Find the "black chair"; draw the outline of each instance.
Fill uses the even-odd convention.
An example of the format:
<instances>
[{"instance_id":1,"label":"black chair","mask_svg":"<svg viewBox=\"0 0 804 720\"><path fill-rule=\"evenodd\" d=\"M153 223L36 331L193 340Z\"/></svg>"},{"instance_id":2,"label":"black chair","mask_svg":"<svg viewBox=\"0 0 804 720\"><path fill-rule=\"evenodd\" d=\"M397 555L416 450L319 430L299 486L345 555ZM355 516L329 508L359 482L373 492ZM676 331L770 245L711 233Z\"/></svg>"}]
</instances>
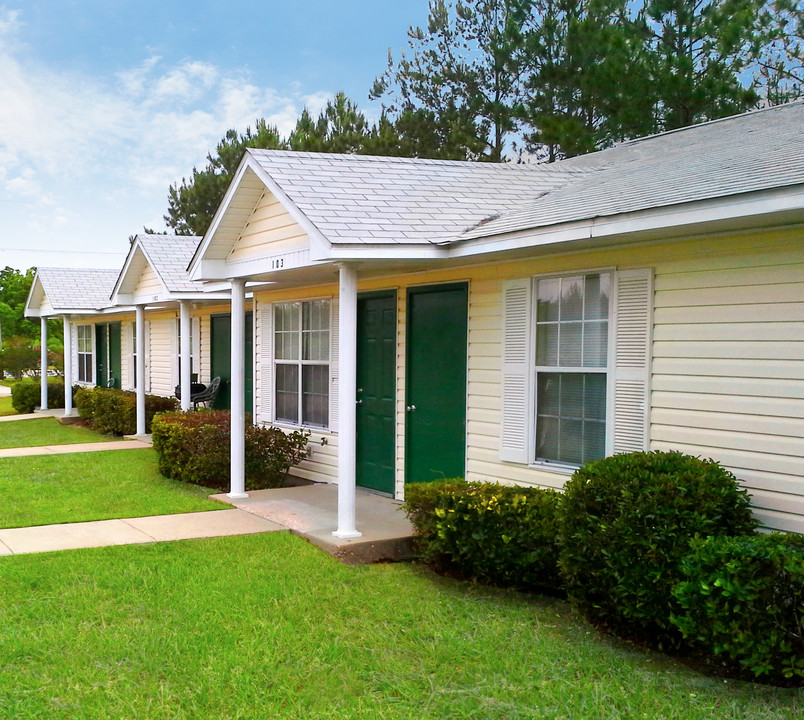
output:
<instances>
[{"instance_id":1,"label":"black chair","mask_svg":"<svg viewBox=\"0 0 804 720\"><path fill-rule=\"evenodd\" d=\"M214 402L220 389L221 381L220 376L213 378L209 385L203 391L192 394L190 400L193 404L194 410L198 410L198 405L203 403L208 409Z\"/></svg>"}]
</instances>

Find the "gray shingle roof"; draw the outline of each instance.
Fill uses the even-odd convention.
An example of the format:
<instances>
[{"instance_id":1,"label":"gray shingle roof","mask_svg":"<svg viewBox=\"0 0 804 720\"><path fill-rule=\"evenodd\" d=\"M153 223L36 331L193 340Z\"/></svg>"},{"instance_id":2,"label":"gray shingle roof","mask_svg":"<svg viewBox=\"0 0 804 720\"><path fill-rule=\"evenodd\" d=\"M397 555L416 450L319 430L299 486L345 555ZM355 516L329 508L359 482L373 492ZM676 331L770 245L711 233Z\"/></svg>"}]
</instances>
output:
<instances>
[{"instance_id":1,"label":"gray shingle roof","mask_svg":"<svg viewBox=\"0 0 804 720\"><path fill-rule=\"evenodd\" d=\"M804 103L797 102L686 128L625 143L610 149L563 161L557 165L582 171L571 184L555 189L534 203L528 203L517 212L506 214L477 230L463 233L457 240L530 229L562 223L716 198L804 183Z\"/></svg>"},{"instance_id":2,"label":"gray shingle roof","mask_svg":"<svg viewBox=\"0 0 804 720\"><path fill-rule=\"evenodd\" d=\"M479 163L402 158L263 150L248 150L250 154L331 243L439 243L448 241L489 218L534 203L543 194L567 184L579 171L550 166Z\"/></svg>"},{"instance_id":3,"label":"gray shingle roof","mask_svg":"<svg viewBox=\"0 0 804 720\"><path fill-rule=\"evenodd\" d=\"M446 243L528 229L804 183L804 103L798 102L624 143L614 148L550 165L496 164L262 150L247 151L332 244Z\"/></svg>"},{"instance_id":4,"label":"gray shingle roof","mask_svg":"<svg viewBox=\"0 0 804 720\"><path fill-rule=\"evenodd\" d=\"M55 309L76 309L97 310L111 306L110 297L119 273L116 269L80 269L41 267L36 270L50 304Z\"/></svg>"},{"instance_id":5,"label":"gray shingle roof","mask_svg":"<svg viewBox=\"0 0 804 720\"><path fill-rule=\"evenodd\" d=\"M191 280L187 271L187 267L201 239L196 236L186 236L147 234L139 234L137 239L155 271L165 285L168 292L199 292L202 288L202 284Z\"/></svg>"}]
</instances>

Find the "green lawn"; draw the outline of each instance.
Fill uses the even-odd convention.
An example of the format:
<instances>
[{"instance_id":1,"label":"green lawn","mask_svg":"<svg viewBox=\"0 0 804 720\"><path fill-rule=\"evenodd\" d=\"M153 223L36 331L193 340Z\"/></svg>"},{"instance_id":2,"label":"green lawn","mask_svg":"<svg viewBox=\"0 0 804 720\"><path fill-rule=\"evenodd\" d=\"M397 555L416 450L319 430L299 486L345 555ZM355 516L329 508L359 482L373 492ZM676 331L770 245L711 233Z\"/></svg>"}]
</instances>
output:
<instances>
[{"instance_id":1,"label":"green lawn","mask_svg":"<svg viewBox=\"0 0 804 720\"><path fill-rule=\"evenodd\" d=\"M152 449L142 449L0 459L0 527L4 528L188 512L220 509L226 506L205 499L213 490L166 479L158 472L156 454Z\"/></svg>"},{"instance_id":2,"label":"green lawn","mask_svg":"<svg viewBox=\"0 0 804 720\"><path fill-rule=\"evenodd\" d=\"M6 397L0 397L0 416L6 416L18 414L14 408L12 404L12 399L10 396Z\"/></svg>"},{"instance_id":3,"label":"green lawn","mask_svg":"<svg viewBox=\"0 0 804 720\"><path fill-rule=\"evenodd\" d=\"M84 427L76 425L61 425L55 418L49 417L5 422L0 423L0 448L26 447L114 441L122 438L101 435Z\"/></svg>"},{"instance_id":4,"label":"green lawn","mask_svg":"<svg viewBox=\"0 0 804 720\"><path fill-rule=\"evenodd\" d=\"M792 720L804 714L804 693L702 676L663 656L632 647L593 631L566 603L442 579L410 564L345 567L295 536L272 534L0 558L0 716L4 718L90 719L99 718L285 718L297 720L546 718L572 720L636 719L661 720Z\"/></svg>"}]
</instances>

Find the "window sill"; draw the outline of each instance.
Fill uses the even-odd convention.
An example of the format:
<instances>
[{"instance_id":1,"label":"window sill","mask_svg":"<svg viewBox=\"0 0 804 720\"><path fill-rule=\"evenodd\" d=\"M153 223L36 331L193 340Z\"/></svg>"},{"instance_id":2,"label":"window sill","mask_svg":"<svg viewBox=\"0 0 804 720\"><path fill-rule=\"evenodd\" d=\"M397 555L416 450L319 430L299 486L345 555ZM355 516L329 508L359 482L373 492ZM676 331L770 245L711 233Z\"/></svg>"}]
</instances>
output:
<instances>
[{"instance_id":1,"label":"window sill","mask_svg":"<svg viewBox=\"0 0 804 720\"><path fill-rule=\"evenodd\" d=\"M572 465L542 461L538 462L529 463L528 467L535 470L539 470L551 472L562 475L571 475L581 466L577 465Z\"/></svg>"}]
</instances>

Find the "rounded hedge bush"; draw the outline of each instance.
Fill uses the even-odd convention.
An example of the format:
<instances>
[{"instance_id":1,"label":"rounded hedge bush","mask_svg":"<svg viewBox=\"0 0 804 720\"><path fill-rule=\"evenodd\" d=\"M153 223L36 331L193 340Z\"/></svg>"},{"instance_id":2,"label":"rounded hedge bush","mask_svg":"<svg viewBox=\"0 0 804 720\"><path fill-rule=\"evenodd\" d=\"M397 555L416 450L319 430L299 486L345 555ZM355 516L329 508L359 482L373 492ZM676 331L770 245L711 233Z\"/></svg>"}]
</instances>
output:
<instances>
[{"instance_id":1,"label":"rounded hedge bush","mask_svg":"<svg viewBox=\"0 0 804 720\"><path fill-rule=\"evenodd\" d=\"M665 649L681 644L681 634L669 619L678 609L671 590L679 579L679 564L689 550L690 539L697 536L741 535L752 532L755 526L746 492L739 489L735 477L717 463L676 452L650 452L615 455L580 467L567 484L563 505L560 564L568 594L589 618L622 635L645 641Z\"/></svg>"},{"instance_id":2,"label":"rounded hedge bush","mask_svg":"<svg viewBox=\"0 0 804 720\"><path fill-rule=\"evenodd\" d=\"M12 397L12 405L19 414L26 414L34 412L34 409L40 405L41 397L41 381L28 378L17 382L11 387ZM48 391L48 407L52 409L64 407L64 385L62 381L49 379L47 383Z\"/></svg>"},{"instance_id":3,"label":"rounded hedge bush","mask_svg":"<svg viewBox=\"0 0 804 720\"><path fill-rule=\"evenodd\" d=\"M683 579L672 591L680 606L680 614L672 618L687 640L705 652L724 658L749 675L772 682L802 684L804 680L804 536L775 533L741 537L713 537L693 541L690 553L681 564Z\"/></svg>"}]
</instances>

